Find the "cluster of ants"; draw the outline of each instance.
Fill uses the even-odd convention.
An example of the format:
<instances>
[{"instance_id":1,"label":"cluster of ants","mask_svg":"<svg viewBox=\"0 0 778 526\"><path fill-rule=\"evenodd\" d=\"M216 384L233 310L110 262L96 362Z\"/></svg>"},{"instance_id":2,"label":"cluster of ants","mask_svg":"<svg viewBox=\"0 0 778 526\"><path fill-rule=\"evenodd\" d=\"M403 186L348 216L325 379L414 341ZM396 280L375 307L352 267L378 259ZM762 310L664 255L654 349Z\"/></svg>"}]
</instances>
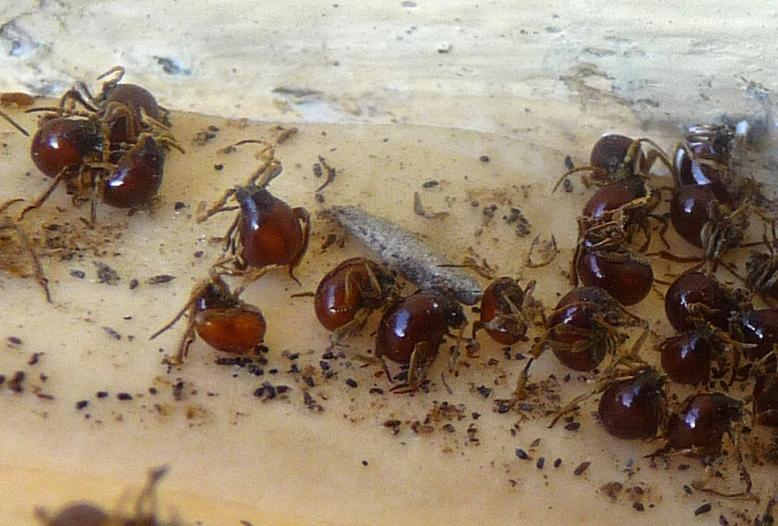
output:
<instances>
[{"instance_id":1,"label":"cluster of ants","mask_svg":"<svg viewBox=\"0 0 778 526\"><path fill-rule=\"evenodd\" d=\"M601 394L597 414L606 432L620 439L655 439L660 433L666 444L652 456L675 451L714 459L721 451L724 434L729 435L746 490L737 494L750 496L751 480L741 460L742 437L757 425L778 428L778 311L774 306L778 291L778 259L774 256L776 235L769 200L752 178L740 172L731 152L741 138L732 127L721 126L690 127L671 159L652 141L607 133L593 147L589 166L572 169L564 174L557 187L572 173L586 171L598 188L586 204L578 221L579 235L571 265L571 284L577 287L563 296L547 319L545 333L532 349L534 359L549 347L562 364L576 371L595 372L608 355L614 358L597 379L594 390L574 399L556 415L551 426L594 394ZM653 289L655 280L648 253L652 233L651 218L661 222L661 241L670 224L683 240L703 251L700 258L679 258L665 249L654 254L671 260L696 263L671 283L664 297L666 318L677 333L658 344L662 372L645 361L639 353L648 335L648 324L624 308L641 302ZM763 240L768 252L753 251L745 264L746 276L742 277L727 255L744 246L751 213L762 218L773 231L773 241ZM658 161L670 171L673 181L669 213L657 214L662 192L651 169ZM749 412L744 402L713 390L728 367L732 374L729 383L719 382L726 392L735 381L753 380L753 389L745 399L752 404ZM701 387L674 409L669 408L664 388L670 383ZM742 280L748 289L731 289L714 277L720 265ZM623 349L626 336L621 329L626 326L643 326L642 334L630 349ZM523 397L531 359L521 376L512 403ZM753 300L757 294L770 308L754 308Z\"/></svg>"},{"instance_id":2,"label":"cluster of ants","mask_svg":"<svg viewBox=\"0 0 778 526\"><path fill-rule=\"evenodd\" d=\"M41 107L28 110L41 113L37 130L31 141L30 154L37 168L52 180L47 189L13 221L6 216L0 222L0 229L13 229L33 262L36 277L44 290L49 303L51 298L47 280L41 266L20 224L27 213L42 206L60 184L64 185L75 207L91 200L90 226L96 222L97 203L102 202L117 208L133 208L148 204L157 193L163 180L165 156L170 147L183 151L170 134L167 110L159 106L154 96L146 89L138 85L120 82L125 72L124 67L116 66L99 77L105 80L99 93L93 95L84 83L78 82L62 96L57 107ZM0 205L0 214L4 213L21 199L13 199ZM0 115L26 136L28 132L3 113Z\"/></svg>"},{"instance_id":3,"label":"cluster of ants","mask_svg":"<svg viewBox=\"0 0 778 526\"><path fill-rule=\"evenodd\" d=\"M376 252L384 263L352 257L325 274L314 295L314 308L320 324L332 333L332 345L360 331L373 311L384 311L375 336L374 359L401 364L402 387L411 392L421 387L445 337L455 328L457 344L448 369L453 368L467 321L462 305L480 304L480 319L473 324L471 342L481 330L506 347L522 342L539 313L543 318L544 334L535 344L508 409L523 397L531 364L549 347L562 364L576 371L595 371L609 355L614 359L597 380L594 392L572 400L553 421L575 409L585 398L602 392L598 413L605 430L622 439L652 439L661 433L667 444L658 452L683 451L709 456L719 453L725 433L739 444L737 428L746 429L744 403L719 392L699 392L671 412L663 390L668 382L708 387L714 362L730 365L732 382L753 378L752 424L778 427L778 310L753 308L754 293L769 303L778 298L776 243L764 241L769 252L753 252L746 263L745 289L731 290L713 276L720 265L739 277L738 269L726 256L743 247L752 212L772 226L771 204L757 184L735 167L732 151L739 138L731 126L690 127L671 157L652 141L611 134L603 136L592 149L590 165L567 171L557 185L574 173L586 171L598 188L586 204L578 221L579 236L571 266L572 289L546 318L532 297L535 281L522 288L512 277L497 278L484 290L460 269L444 268L444 259L398 226L354 207L332 207L324 212ZM41 206L61 182L77 206L91 199L91 224L95 223L97 201L116 207L137 207L149 202L160 188L167 149L181 149L171 134L167 113L143 87L119 83L125 71L119 67L107 71L101 91L95 96L80 82L62 96L58 107L33 109L44 113L30 149L37 168L53 179L48 189L21 215ZM182 364L196 335L218 351L249 355L263 343L267 325L260 309L239 299L247 285L274 269L286 268L291 278L307 250L311 225L309 213L272 195L266 187L283 170L271 143L248 139L232 146L260 144L260 165L244 184L227 190L212 206L197 213L198 223L219 213L238 211L225 236L224 252L175 317L151 337L156 338L186 316L187 325L171 364ZM625 309L642 301L655 286L648 253L653 231L652 220L661 222L660 239L671 225L687 243L703 251L693 267L672 282L665 296L666 314L677 334L660 343L662 373L641 358L640 349L648 335L648 324ZM662 188L654 185L657 162L669 170L673 180L669 212L659 215ZM643 326L643 333L629 351L623 350L625 326ZM420 290L404 297L399 292L398 272ZM40 283L48 291L41 267L30 248ZM747 491L751 490L750 478L738 459ZM689 262L663 250L653 255ZM241 278L241 285L233 290L225 278ZM0 226L16 225L6 219Z\"/></svg>"}]
</instances>

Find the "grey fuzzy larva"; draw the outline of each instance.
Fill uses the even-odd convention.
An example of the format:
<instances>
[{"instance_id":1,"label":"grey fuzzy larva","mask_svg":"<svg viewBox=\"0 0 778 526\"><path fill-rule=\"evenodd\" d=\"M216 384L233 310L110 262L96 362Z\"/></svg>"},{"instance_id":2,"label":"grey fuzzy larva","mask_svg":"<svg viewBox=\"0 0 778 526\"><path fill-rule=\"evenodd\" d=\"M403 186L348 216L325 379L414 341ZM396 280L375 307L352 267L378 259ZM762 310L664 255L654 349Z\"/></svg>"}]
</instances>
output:
<instances>
[{"instance_id":1,"label":"grey fuzzy larva","mask_svg":"<svg viewBox=\"0 0 778 526\"><path fill-rule=\"evenodd\" d=\"M483 290L478 282L461 268L450 266L443 256L438 253L421 240L418 236L387 220L368 213L357 207L347 206L334 206L322 212L323 216L338 223L371 250L376 253L387 266L396 270L421 289L436 289L450 292L459 301L467 305L476 304L482 298Z\"/></svg>"}]
</instances>

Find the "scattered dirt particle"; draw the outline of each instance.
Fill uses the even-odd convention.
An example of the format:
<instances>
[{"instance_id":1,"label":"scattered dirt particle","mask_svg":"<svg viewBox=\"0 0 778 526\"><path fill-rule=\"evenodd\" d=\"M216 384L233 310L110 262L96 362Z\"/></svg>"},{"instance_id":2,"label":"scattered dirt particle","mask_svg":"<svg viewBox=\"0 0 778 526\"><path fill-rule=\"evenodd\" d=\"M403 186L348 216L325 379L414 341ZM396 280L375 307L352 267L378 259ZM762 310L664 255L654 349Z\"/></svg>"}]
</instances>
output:
<instances>
[{"instance_id":1,"label":"scattered dirt particle","mask_svg":"<svg viewBox=\"0 0 778 526\"><path fill-rule=\"evenodd\" d=\"M108 265L102 262L98 261L93 261L93 263L97 268L97 272L98 282L102 284L106 284L114 286L118 284L121 280L118 272Z\"/></svg>"},{"instance_id":2,"label":"scattered dirt particle","mask_svg":"<svg viewBox=\"0 0 778 526\"><path fill-rule=\"evenodd\" d=\"M697 508L694 512L694 515L697 516L708 513L711 511L712 507L711 503L705 503Z\"/></svg>"},{"instance_id":3,"label":"scattered dirt particle","mask_svg":"<svg viewBox=\"0 0 778 526\"><path fill-rule=\"evenodd\" d=\"M580 464L574 469L573 473L575 476L579 476L586 472L589 467L590 467L591 463L590 461L585 461Z\"/></svg>"}]
</instances>

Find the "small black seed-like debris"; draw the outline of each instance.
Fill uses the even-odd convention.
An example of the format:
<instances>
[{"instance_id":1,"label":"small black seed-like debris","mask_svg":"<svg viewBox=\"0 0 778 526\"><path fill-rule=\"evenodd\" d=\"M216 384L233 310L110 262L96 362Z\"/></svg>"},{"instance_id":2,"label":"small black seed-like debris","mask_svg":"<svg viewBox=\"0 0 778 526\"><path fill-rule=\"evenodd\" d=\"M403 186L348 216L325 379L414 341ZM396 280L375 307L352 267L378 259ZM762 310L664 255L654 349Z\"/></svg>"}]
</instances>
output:
<instances>
[{"instance_id":1,"label":"small black seed-like debris","mask_svg":"<svg viewBox=\"0 0 778 526\"><path fill-rule=\"evenodd\" d=\"M131 394L124 392L117 394L117 398L118 400L127 401L133 400L133 398Z\"/></svg>"},{"instance_id":2,"label":"small black seed-like debris","mask_svg":"<svg viewBox=\"0 0 778 526\"><path fill-rule=\"evenodd\" d=\"M224 165L222 164L216 164L215 163L214 168L216 171L220 171L224 169Z\"/></svg>"},{"instance_id":3,"label":"small black seed-like debris","mask_svg":"<svg viewBox=\"0 0 778 526\"><path fill-rule=\"evenodd\" d=\"M583 474L589 467L592 463L589 461L584 461L576 467L573 473L575 476L579 476Z\"/></svg>"},{"instance_id":4,"label":"small black seed-like debris","mask_svg":"<svg viewBox=\"0 0 778 526\"><path fill-rule=\"evenodd\" d=\"M306 376L302 376L302 379L307 386L313 388L311 387L315 387L315 381L313 377L308 375L304 375Z\"/></svg>"},{"instance_id":5,"label":"small black seed-like debris","mask_svg":"<svg viewBox=\"0 0 778 526\"><path fill-rule=\"evenodd\" d=\"M84 271L75 269L70 271L70 275L75 278L82 279L84 279L86 275Z\"/></svg>"},{"instance_id":6,"label":"small black seed-like debris","mask_svg":"<svg viewBox=\"0 0 778 526\"><path fill-rule=\"evenodd\" d=\"M443 430L449 433L454 433L456 430L452 423L448 423L443 426L442 425L442 430Z\"/></svg>"},{"instance_id":7,"label":"small black seed-like debris","mask_svg":"<svg viewBox=\"0 0 778 526\"><path fill-rule=\"evenodd\" d=\"M131 279L129 283L129 289L132 290L133 290L139 286L139 280L135 279Z\"/></svg>"},{"instance_id":8,"label":"small black seed-like debris","mask_svg":"<svg viewBox=\"0 0 778 526\"><path fill-rule=\"evenodd\" d=\"M122 339L122 335L112 328L111 327L103 326L102 328L106 334L112 338L117 340L121 340Z\"/></svg>"},{"instance_id":9,"label":"small black seed-like debris","mask_svg":"<svg viewBox=\"0 0 778 526\"><path fill-rule=\"evenodd\" d=\"M711 503L705 503L697 508L694 512L694 515L697 516L707 513L711 511L712 507Z\"/></svg>"},{"instance_id":10,"label":"small black seed-like debris","mask_svg":"<svg viewBox=\"0 0 778 526\"><path fill-rule=\"evenodd\" d=\"M32 354L27 363L29 366L35 365L39 363L40 357L44 354L41 352L37 352Z\"/></svg>"},{"instance_id":11,"label":"small black seed-like debris","mask_svg":"<svg viewBox=\"0 0 778 526\"><path fill-rule=\"evenodd\" d=\"M275 375L279 373L279 370L277 368L273 368L268 371L268 374Z\"/></svg>"},{"instance_id":12,"label":"small black seed-like debris","mask_svg":"<svg viewBox=\"0 0 778 526\"><path fill-rule=\"evenodd\" d=\"M276 387L278 394L283 394L291 390L291 387L290 387L286 385L280 385Z\"/></svg>"},{"instance_id":13,"label":"small black seed-like debris","mask_svg":"<svg viewBox=\"0 0 778 526\"><path fill-rule=\"evenodd\" d=\"M263 397L267 399L274 399L277 395L277 389L268 382L265 382L262 386L256 389L253 393L255 397Z\"/></svg>"},{"instance_id":14,"label":"small black seed-like debris","mask_svg":"<svg viewBox=\"0 0 778 526\"><path fill-rule=\"evenodd\" d=\"M87 407L89 403L88 400L81 400L76 403L76 409L78 410L82 410Z\"/></svg>"},{"instance_id":15,"label":"small black seed-like debris","mask_svg":"<svg viewBox=\"0 0 778 526\"><path fill-rule=\"evenodd\" d=\"M563 190L567 193L571 193L573 190L573 186L572 182L569 178L564 180L563 185Z\"/></svg>"},{"instance_id":16,"label":"small black seed-like debris","mask_svg":"<svg viewBox=\"0 0 778 526\"><path fill-rule=\"evenodd\" d=\"M422 186L426 189L435 187L439 185L439 182L436 180L432 180L424 182Z\"/></svg>"},{"instance_id":17,"label":"small black seed-like debris","mask_svg":"<svg viewBox=\"0 0 778 526\"><path fill-rule=\"evenodd\" d=\"M295 373L299 373L299 368L298 364L294 363L293 363L290 368L290 370L289 372L294 374Z\"/></svg>"},{"instance_id":18,"label":"small black seed-like debris","mask_svg":"<svg viewBox=\"0 0 778 526\"><path fill-rule=\"evenodd\" d=\"M22 340L19 338L15 336L11 336L7 338L7 340L8 342L15 345L20 345L22 344Z\"/></svg>"},{"instance_id":19,"label":"small black seed-like debris","mask_svg":"<svg viewBox=\"0 0 778 526\"><path fill-rule=\"evenodd\" d=\"M566 170L570 171L574 169L574 164L571 157L568 154L564 159L564 163Z\"/></svg>"},{"instance_id":20,"label":"small black seed-like debris","mask_svg":"<svg viewBox=\"0 0 778 526\"><path fill-rule=\"evenodd\" d=\"M384 394L384 390L380 388L376 387L374 387L369 390L369 394L382 395Z\"/></svg>"},{"instance_id":21,"label":"small black seed-like debris","mask_svg":"<svg viewBox=\"0 0 778 526\"><path fill-rule=\"evenodd\" d=\"M26 377L25 372L21 371L17 371L14 375L8 382L8 388L17 393L20 393L24 391L23 383Z\"/></svg>"},{"instance_id":22,"label":"small black seed-like debris","mask_svg":"<svg viewBox=\"0 0 778 526\"><path fill-rule=\"evenodd\" d=\"M400 420L396 420L392 419L394 420L388 420L383 423L383 426L392 430L393 434L395 435L399 434L401 425L402 424Z\"/></svg>"},{"instance_id":23,"label":"small black seed-like debris","mask_svg":"<svg viewBox=\"0 0 778 526\"><path fill-rule=\"evenodd\" d=\"M638 502L634 502L632 508L639 512L643 512L645 509L644 505L642 503Z\"/></svg>"},{"instance_id":24,"label":"small black seed-like debris","mask_svg":"<svg viewBox=\"0 0 778 526\"><path fill-rule=\"evenodd\" d=\"M156 387L150 387L148 390L151 395L155 395L159 392L158 391Z\"/></svg>"},{"instance_id":25,"label":"small black seed-like debris","mask_svg":"<svg viewBox=\"0 0 778 526\"><path fill-rule=\"evenodd\" d=\"M118 272L108 265L102 262L98 261L93 261L93 263L97 268L97 272L98 282L114 286L118 284L121 280Z\"/></svg>"},{"instance_id":26,"label":"small black seed-like debris","mask_svg":"<svg viewBox=\"0 0 778 526\"><path fill-rule=\"evenodd\" d=\"M330 365L327 361L321 360L319 363L320 367L323 371L327 371L330 369Z\"/></svg>"},{"instance_id":27,"label":"small black seed-like debris","mask_svg":"<svg viewBox=\"0 0 778 526\"><path fill-rule=\"evenodd\" d=\"M687 485L684 485L683 488L685 494L690 495L693 493L692 488Z\"/></svg>"},{"instance_id":28,"label":"small black seed-like debris","mask_svg":"<svg viewBox=\"0 0 778 526\"><path fill-rule=\"evenodd\" d=\"M479 161L484 163L488 163L490 160L489 156L485 155L483 155L479 157Z\"/></svg>"},{"instance_id":29,"label":"small black seed-like debris","mask_svg":"<svg viewBox=\"0 0 778 526\"><path fill-rule=\"evenodd\" d=\"M368 466L368 461L366 460L362 460L362 465L364 466Z\"/></svg>"},{"instance_id":30,"label":"small black seed-like debris","mask_svg":"<svg viewBox=\"0 0 778 526\"><path fill-rule=\"evenodd\" d=\"M345 382L349 387L356 388L358 385L358 383L354 380L352 378L348 378Z\"/></svg>"},{"instance_id":31,"label":"small black seed-like debris","mask_svg":"<svg viewBox=\"0 0 778 526\"><path fill-rule=\"evenodd\" d=\"M96 397L99 398L105 398L109 396L109 393L106 391L99 391L96 393Z\"/></svg>"},{"instance_id":32,"label":"small black seed-like debris","mask_svg":"<svg viewBox=\"0 0 778 526\"><path fill-rule=\"evenodd\" d=\"M492 389L489 388L483 385L480 385L477 390L480 395L485 398L487 398L491 395Z\"/></svg>"},{"instance_id":33,"label":"small black seed-like debris","mask_svg":"<svg viewBox=\"0 0 778 526\"><path fill-rule=\"evenodd\" d=\"M560 467L562 463L562 459L561 458L557 458L554 462L553 464L554 468L558 468Z\"/></svg>"},{"instance_id":34,"label":"small black seed-like debris","mask_svg":"<svg viewBox=\"0 0 778 526\"><path fill-rule=\"evenodd\" d=\"M569 422L564 426L566 430L571 431L577 431L580 427L580 423L578 422Z\"/></svg>"},{"instance_id":35,"label":"small black seed-like debris","mask_svg":"<svg viewBox=\"0 0 778 526\"><path fill-rule=\"evenodd\" d=\"M173 398L177 401L181 401L183 398L184 381L180 380L172 386L172 392Z\"/></svg>"},{"instance_id":36,"label":"small black seed-like debris","mask_svg":"<svg viewBox=\"0 0 778 526\"><path fill-rule=\"evenodd\" d=\"M522 460L530 460L531 458L526 451L520 448L517 448L515 452L515 453L517 457L518 458Z\"/></svg>"},{"instance_id":37,"label":"small black seed-like debris","mask_svg":"<svg viewBox=\"0 0 778 526\"><path fill-rule=\"evenodd\" d=\"M4 384L6 380L6 376L2 374L0 374L0 385Z\"/></svg>"},{"instance_id":38,"label":"small black seed-like debris","mask_svg":"<svg viewBox=\"0 0 778 526\"><path fill-rule=\"evenodd\" d=\"M476 419L480 418L481 414L477 412L473 412L471 415L471 418L472 416L473 420L478 420Z\"/></svg>"},{"instance_id":39,"label":"small black seed-like debris","mask_svg":"<svg viewBox=\"0 0 778 526\"><path fill-rule=\"evenodd\" d=\"M719 518L719 525L722 526L729 526L730 523L729 522L724 515L720 515Z\"/></svg>"},{"instance_id":40,"label":"small black seed-like debris","mask_svg":"<svg viewBox=\"0 0 778 526\"><path fill-rule=\"evenodd\" d=\"M322 412L324 409L308 391L304 391L303 395L304 399L304 405L310 409L310 410L315 411Z\"/></svg>"},{"instance_id":41,"label":"small black seed-like debris","mask_svg":"<svg viewBox=\"0 0 778 526\"><path fill-rule=\"evenodd\" d=\"M322 176L323 175L323 171L322 167L320 163L314 163L313 168L313 172L314 176L318 178Z\"/></svg>"},{"instance_id":42,"label":"small black seed-like debris","mask_svg":"<svg viewBox=\"0 0 778 526\"><path fill-rule=\"evenodd\" d=\"M187 207L185 203L181 201L177 201L174 205L174 211L175 209L177 211Z\"/></svg>"},{"instance_id":43,"label":"small black seed-like debris","mask_svg":"<svg viewBox=\"0 0 778 526\"><path fill-rule=\"evenodd\" d=\"M543 469L545 464L545 457L541 457L537 460L536 464L536 468L539 469Z\"/></svg>"},{"instance_id":44,"label":"small black seed-like debris","mask_svg":"<svg viewBox=\"0 0 778 526\"><path fill-rule=\"evenodd\" d=\"M146 283L150 285L156 285L161 284L168 283L174 280L175 276L163 274L151 277L146 280Z\"/></svg>"}]
</instances>

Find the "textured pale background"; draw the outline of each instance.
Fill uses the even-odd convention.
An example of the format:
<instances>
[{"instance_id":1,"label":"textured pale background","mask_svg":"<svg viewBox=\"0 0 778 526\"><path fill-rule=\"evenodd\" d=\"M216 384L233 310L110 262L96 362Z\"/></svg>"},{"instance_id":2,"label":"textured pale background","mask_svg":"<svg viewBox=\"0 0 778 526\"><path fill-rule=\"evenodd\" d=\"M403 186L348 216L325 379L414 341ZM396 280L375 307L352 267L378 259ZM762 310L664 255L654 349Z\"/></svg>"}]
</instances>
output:
<instances>
[{"instance_id":1,"label":"textured pale background","mask_svg":"<svg viewBox=\"0 0 778 526\"><path fill-rule=\"evenodd\" d=\"M538 233L556 232L569 249L575 210L584 194L563 197L565 210L522 201L518 184L537 182L537 196L548 196L547 182L559 175L565 153L580 163L593 140L606 129L649 133L670 147L682 124L764 108L745 93L749 81L773 89L778 68L774 42L778 29L775 3L700 2L659 6L626 2L500 2L460 3L381 1L367 2L88 2L43 0L0 5L0 90L55 96L79 78L95 86L94 77L117 63L128 68L127 80L147 86L170 109L213 115L311 124L280 154L290 175L276 184L282 196L313 209L311 165L322 153L348 177L327 199L373 203L374 209L396 215L415 230L466 248L479 215L465 209L462 194L486 200L502 194L519 203ZM159 214L132 218L118 249L129 254L110 263L128 274L150 275L161 269L179 276L164 302L155 290L109 291L67 277L71 267L88 269L89 261L56 267L54 259L44 261L52 280L56 307L43 306L32 281L3 278L1 336L18 335L26 342L21 349L7 347L2 372L23 364L30 352L48 349L45 364L57 402L52 407L4 393L3 410L11 423L2 435L2 502L15 504L0 519L1 524L30 524L33 505L55 506L75 497L91 498L110 505L128 484L138 484L149 466L169 461L174 469L162 489L167 503L185 518L210 524L267 523L412 523L426 520L537 523L541 520L608 523L627 520L650 523L709 522L739 506L714 499L714 512L696 519L692 512L705 498L683 498L682 488L694 475L675 474L670 483L647 470L634 480L654 488L656 508L641 516L628 501L614 504L594 490L605 482L623 479L624 459L653 451L655 444L616 444L583 415L584 430L577 434L544 431L541 420L507 441L514 419L492 415L483 403L480 450L461 446L465 420L452 440L404 435L405 446L378 425L390 415L424 415L435 395L394 400L375 408L362 393L352 399L346 389L330 385L329 419L309 416L299 403L258 405L249 395L258 381L243 377L228 385L229 373L210 364L211 351L200 344L182 375L204 392L211 390L221 395L201 404L210 412L194 430L178 415L159 422L142 408L110 402L100 410L91 396L97 388L142 392L160 371L155 345L140 341L179 306L207 263L190 258L205 236L219 234L219 224L201 227L168 212L176 200L208 199L252 169L249 155L219 181L212 181L215 146L228 144L229 133L212 147L171 157ZM26 141L11 135L4 140L17 149L4 157L3 197L37 195L42 185L24 154ZM427 179L441 180L441 193L424 194L430 206L449 207L442 195L460 195L443 232L408 214L411 192ZM292 343L320 351L327 339L292 299L287 304L262 306L269 318L289 311L311 326ZM514 247L492 240L476 247L507 274L522 273ZM322 273L345 254L311 255L299 270L304 290L311 290ZM547 475L516 459L513 450L527 445L541 435ZM134 344L109 342L99 326L118 323L128 311L136 318L125 330L140 335ZM177 117L176 132L185 143L204 125L220 120ZM112 425L89 427L72 405L83 397L93 400L89 409ZM463 135L442 129L331 127L357 123L448 127L483 132ZM565 265L561 259L538 288L548 303L554 302L554 282ZM461 176L485 169L473 160L486 152L494 160L488 177L466 183ZM299 290L280 279L259 288L278 297ZM470 409L479 404L461 377L453 387ZM591 458L593 471L581 479L571 478L573 465ZM343 425L338 410L356 415L362 426ZM107 224L124 220L123 213L101 209ZM470 371L483 381L495 375L481 364ZM564 475L548 467L557 455L566 459ZM286 348L282 337L269 335L274 352ZM344 371L359 378L363 388L370 371ZM316 223L317 247L328 227ZM538 372L559 371L548 358ZM235 139L262 129L231 130ZM501 356L494 346L485 344L484 356ZM760 490L775 474L767 471L760 479ZM455 454L441 454L441 445L454 445ZM52 331L40 330L41 311ZM376 180L390 187L391 194L375 188ZM171 348L177 333L159 344ZM509 384L517 364L508 363ZM361 252L351 243L349 255Z\"/></svg>"}]
</instances>

